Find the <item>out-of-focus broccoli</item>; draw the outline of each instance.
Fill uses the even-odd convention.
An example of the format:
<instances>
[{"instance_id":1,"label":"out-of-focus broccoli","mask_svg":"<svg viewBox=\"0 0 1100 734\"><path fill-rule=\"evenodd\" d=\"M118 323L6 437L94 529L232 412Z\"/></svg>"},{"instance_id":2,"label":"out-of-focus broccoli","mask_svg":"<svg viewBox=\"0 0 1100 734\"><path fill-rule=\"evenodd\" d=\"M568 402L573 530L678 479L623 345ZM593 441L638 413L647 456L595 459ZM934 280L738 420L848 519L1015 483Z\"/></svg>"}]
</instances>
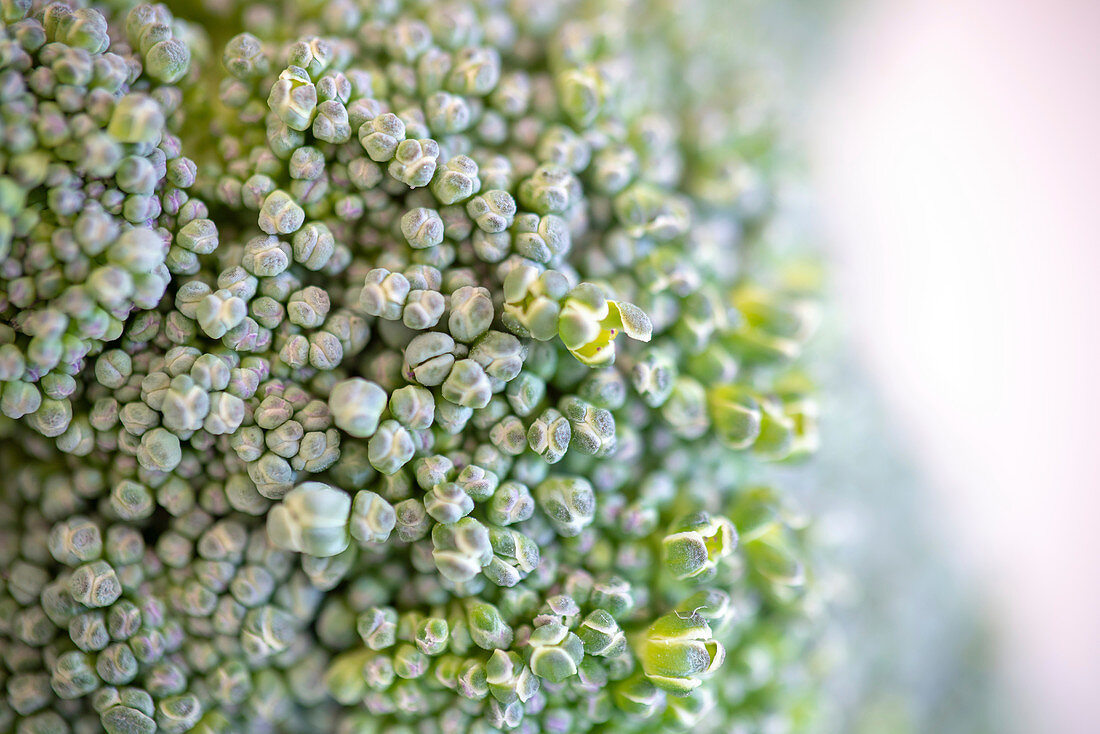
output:
<instances>
[{"instance_id":1,"label":"out-of-focus broccoli","mask_svg":"<svg viewBox=\"0 0 1100 734\"><path fill-rule=\"evenodd\" d=\"M803 457L816 447L814 393L797 360L815 322L805 289L761 264L768 207L767 147L758 134L709 136L694 111L639 105L628 32L632 2L322 0L162 5L2 0L0 35L0 509L0 729L19 732L397 732L807 732L814 711L804 695L817 599L807 571L806 526L779 489L761 485L762 466Z\"/></svg>"}]
</instances>

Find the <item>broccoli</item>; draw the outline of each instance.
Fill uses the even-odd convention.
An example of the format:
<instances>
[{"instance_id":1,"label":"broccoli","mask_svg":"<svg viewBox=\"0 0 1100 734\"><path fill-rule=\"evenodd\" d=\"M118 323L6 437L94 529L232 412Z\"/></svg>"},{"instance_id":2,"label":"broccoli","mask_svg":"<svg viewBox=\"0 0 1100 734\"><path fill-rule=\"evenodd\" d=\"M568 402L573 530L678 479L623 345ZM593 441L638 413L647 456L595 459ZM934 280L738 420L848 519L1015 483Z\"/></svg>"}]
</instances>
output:
<instances>
[{"instance_id":1,"label":"broccoli","mask_svg":"<svg viewBox=\"0 0 1100 734\"><path fill-rule=\"evenodd\" d=\"M810 705L803 698L816 604L805 522L770 466L808 456L817 444L814 390L799 358L815 323L812 292L766 266L767 154L708 141L686 110L641 104L624 2L357 0L144 4L2 0L0 35L0 531L0 729L26 734L74 732L517 732L806 731Z\"/></svg>"}]
</instances>

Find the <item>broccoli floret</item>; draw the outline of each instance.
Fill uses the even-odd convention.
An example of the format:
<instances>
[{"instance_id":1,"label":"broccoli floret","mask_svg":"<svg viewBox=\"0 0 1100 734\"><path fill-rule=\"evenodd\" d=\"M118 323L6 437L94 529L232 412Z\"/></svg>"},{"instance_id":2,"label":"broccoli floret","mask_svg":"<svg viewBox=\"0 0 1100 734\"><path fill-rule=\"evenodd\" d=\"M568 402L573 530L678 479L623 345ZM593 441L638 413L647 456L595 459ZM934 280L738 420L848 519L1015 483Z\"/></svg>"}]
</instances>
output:
<instances>
[{"instance_id":1,"label":"broccoli floret","mask_svg":"<svg viewBox=\"0 0 1100 734\"><path fill-rule=\"evenodd\" d=\"M766 185L752 207L722 186L743 183L751 165L735 147L704 148L688 111L644 105L624 28L628 4L613 2L354 0L151 4L12 1L0 8L0 454L6 477L0 485L0 729L22 732L439 732L757 731L765 720L799 721L787 680L803 674L810 603L805 524L778 490L763 487L769 464L801 458L816 447L814 389L797 362L816 321L805 289L769 279L747 254L765 250Z\"/></svg>"}]
</instances>

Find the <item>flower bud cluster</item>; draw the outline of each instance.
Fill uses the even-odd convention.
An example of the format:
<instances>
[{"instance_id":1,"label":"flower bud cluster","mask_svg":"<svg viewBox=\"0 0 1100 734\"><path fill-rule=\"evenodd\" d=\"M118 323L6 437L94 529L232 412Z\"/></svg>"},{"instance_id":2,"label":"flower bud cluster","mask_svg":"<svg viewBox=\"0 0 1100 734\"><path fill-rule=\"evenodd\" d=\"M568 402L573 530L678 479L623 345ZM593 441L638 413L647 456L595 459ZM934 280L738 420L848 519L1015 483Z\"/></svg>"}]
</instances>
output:
<instances>
[{"instance_id":1,"label":"flower bud cluster","mask_svg":"<svg viewBox=\"0 0 1100 734\"><path fill-rule=\"evenodd\" d=\"M0 486L0 730L20 732L415 732L760 731L786 711L788 670L803 671L804 618L813 612L804 523L766 481L769 464L799 460L817 447L814 391L798 360L815 322L808 289L756 266L709 268L714 250L729 258L763 247L761 215L716 210L692 171L711 168L676 106L654 109L631 96L627 4L614 2L372 1L171 3L182 20L163 5L106 3L105 9L16 0L0 7L0 461L10 478ZM740 151L716 146L704 155L739 162ZM744 242L713 223L723 217L744 232Z\"/></svg>"}]
</instances>

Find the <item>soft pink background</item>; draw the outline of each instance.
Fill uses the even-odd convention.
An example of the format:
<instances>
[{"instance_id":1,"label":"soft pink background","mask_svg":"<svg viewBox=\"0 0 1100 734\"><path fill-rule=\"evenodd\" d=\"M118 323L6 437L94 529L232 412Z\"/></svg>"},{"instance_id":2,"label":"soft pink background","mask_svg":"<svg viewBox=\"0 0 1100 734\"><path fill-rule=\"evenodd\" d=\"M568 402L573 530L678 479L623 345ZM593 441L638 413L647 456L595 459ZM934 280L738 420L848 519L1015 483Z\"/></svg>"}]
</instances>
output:
<instances>
[{"instance_id":1,"label":"soft pink background","mask_svg":"<svg viewBox=\"0 0 1100 734\"><path fill-rule=\"evenodd\" d=\"M808 123L818 191L839 270L837 287L854 340L931 479L931 511L942 520L947 554L958 556L988 596L999 634L999 670L1023 732L1093 734L1100 731L1100 324L1100 2L1083 0L868 0L848 12L835 59Z\"/></svg>"}]
</instances>

